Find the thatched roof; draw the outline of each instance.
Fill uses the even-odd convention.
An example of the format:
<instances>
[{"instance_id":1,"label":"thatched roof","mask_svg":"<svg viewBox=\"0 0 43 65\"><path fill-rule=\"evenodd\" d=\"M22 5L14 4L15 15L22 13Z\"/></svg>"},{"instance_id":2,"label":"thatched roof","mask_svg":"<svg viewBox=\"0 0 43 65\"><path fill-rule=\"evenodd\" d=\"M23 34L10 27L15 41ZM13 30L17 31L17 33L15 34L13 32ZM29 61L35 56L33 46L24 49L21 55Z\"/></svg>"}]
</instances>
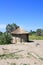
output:
<instances>
[{"instance_id":1,"label":"thatched roof","mask_svg":"<svg viewBox=\"0 0 43 65\"><path fill-rule=\"evenodd\" d=\"M18 28L14 31L10 33L12 34L28 34L30 33L26 31L19 27L20 28Z\"/></svg>"}]
</instances>

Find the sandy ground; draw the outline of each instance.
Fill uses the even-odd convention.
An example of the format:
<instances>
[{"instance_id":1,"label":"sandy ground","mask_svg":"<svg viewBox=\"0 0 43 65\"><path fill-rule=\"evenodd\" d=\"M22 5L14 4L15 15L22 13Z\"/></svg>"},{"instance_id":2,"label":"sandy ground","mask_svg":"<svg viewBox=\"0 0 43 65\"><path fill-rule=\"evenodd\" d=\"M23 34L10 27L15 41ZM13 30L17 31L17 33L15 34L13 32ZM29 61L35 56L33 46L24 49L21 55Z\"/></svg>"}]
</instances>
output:
<instances>
[{"instance_id":1,"label":"sandy ground","mask_svg":"<svg viewBox=\"0 0 43 65\"><path fill-rule=\"evenodd\" d=\"M34 42L30 42L26 43L22 42L24 43L11 44L7 45L0 45L0 55L5 54L14 53L22 57L17 58L19 59L15 58L5 58L7 59L3 58L0 58L0 65L39 65L43 65L43 59L39 59L42 58L43 58L43 40L34 40ZM16 64L14 64L14 63L15 63Z\"/></svg>"}]
</instances>

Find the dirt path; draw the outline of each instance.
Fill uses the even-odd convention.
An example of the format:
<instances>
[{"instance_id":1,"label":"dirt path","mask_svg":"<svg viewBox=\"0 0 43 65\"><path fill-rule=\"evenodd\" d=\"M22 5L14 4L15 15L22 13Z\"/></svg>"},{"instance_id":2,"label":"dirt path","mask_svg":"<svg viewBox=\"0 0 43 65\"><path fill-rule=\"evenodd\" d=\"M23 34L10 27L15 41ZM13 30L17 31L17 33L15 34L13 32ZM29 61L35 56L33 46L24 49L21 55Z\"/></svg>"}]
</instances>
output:
<instances>
[{"instance_id":1,"label":"dirt path","mask_svg":"<svg viewBox=\"0 0 43 65\"><path fill-rule=\"evenodd\" d=\"M31 65L43 65L43 40L34 40L34 42L24 43L20 44L22 43L8 45L0 45L0 65L15 65L13 64L18 65L24 65L22 64ZM3 54L4 54L4 55L3 56ZM6 56L6 54L7 54L7 55ZM1 57L1 55L2 55L2 56Z\"/></svg>"}]
</instances>

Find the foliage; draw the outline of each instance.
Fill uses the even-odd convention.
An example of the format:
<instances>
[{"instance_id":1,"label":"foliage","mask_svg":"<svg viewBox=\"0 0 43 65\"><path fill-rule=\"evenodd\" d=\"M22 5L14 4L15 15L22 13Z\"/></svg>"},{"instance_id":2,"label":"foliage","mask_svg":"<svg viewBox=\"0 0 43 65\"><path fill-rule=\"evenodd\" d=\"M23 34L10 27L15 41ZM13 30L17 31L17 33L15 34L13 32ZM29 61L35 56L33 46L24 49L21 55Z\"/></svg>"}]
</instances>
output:
<instances>
[{"instance_id":1,"label":"foliage","mask_svg":"<svg viewBox=\"0 0 43 65\"><path fill-rule=\"evenodd\" d=\"M37 29L36 32L37 35L40 36L41 36L41 29Z\"/></svg>"},{"instance_id":2,"label":"foliage","mask_svg":"<svg viewBox=\"0 0 43 65\"><path fill-rule=\"evenodd\" d=\"M13 23L14 24L8 24L6 27L6 32L10 33L19 27L19 26Z\"/></svg>"},{"instance_id":3,"label":"foliage","mask_svg":"<svg viewBox=\"0 0 43 65\"><path fill-rule=\"evenodd\" d=\"M29 39L32 40L43 40L43 36L38 36L35 34L31 34L33 35L29 35Z\"/></svg>"},{"instance_id":4,"label":"foliage","mask_svg":"<svg viewBox=\"0 0 43 65\"><path fill-rule=\"evenodd\" d=\"M37 29L36 31L36 35L41 36L43 36L43 29Z\"/></svg>"},{"instance_id":5,"label":"foliage","mask_svg":"<svg viewBox=\"0 0 43 65\"><path fill-rule=\"evenodd\" d=\"M41 36L43 36L43 28L41 31Z\"/></svg>"},{"instance_id":6,"label":"foliage","mask_svg":"<svg viewBox=\"0 0 43 65\"><path fill-rule=\"evenodd\" d=\"M16 59L22 58L20 57L22 56L14 53L7 53L9 54L3 53L5 54L0 55L0 59L7 59L5 58L13 59L11 58Z\"/></svg>"},{"instance_id":7,"label":"foliage","mask_svg":"<svg viewBox=\"0 0 43 65\"><path fill-rule=\"evenodd\" d=\"M24 63L23 65L28 65Z\"/></svg>"},{"instance_id":8,"label":"foliage","mask_svg":"<svg viewBox=\"0 0 43 65\"><path fill-rule=\"evenodd\" d=\"M11 65L16 65L16 63L11 63Z\"/></svg>"},{"instance_id":9,"label":"foliage","mask_svg":"<svg viewBox=\"0 0 43 65\"><path fill-rule=\"evenodd\" d=\"M0 30L0 35L2 35L2 32Z\"/></svg>"},{"instance_id":10,"label":"foliage","mask_svg":"<svg viewBox=\"0 0 43 65\"><path fill-rule=\"evenodd\" d=\"M0 44L11 44L12 38L11 34L10 33L19 27L19 26L13 23L14 24L8 24L6 27L6 32L2 33L1 31L0 33Z\"/></svg>"},{"instance_id":11,"label":"foliage","mask_svg":"<svg viewBox=\"0 0 43 65\"><path fill-rule=\"evenodd\" d=\"M43 61L43 57L39 57L39 59Z\"/></svg>"},{"instance_id":12,"label":"foliage","mask_svg":"<svg viewBox=\"0 0 43 65\"><path fill-rule=\"evenodd\" d=\"M37 33L35 32L37 31L34 31L30 30L30 35Z\"/></svg>"},{"instance_id":13,"label":"foliage","mask_svg":"<svg viewBox=\"0 0 43 65\"><path fill-rule=\"evenodd\" d=\"M43 29L38 29L35 31L30 31L30 34L29 39L32 40L43 40Z\"/></svg>"},{"instance_id":14,"label":"foliage","mask_svg":"<svg viewBox=\"0 0 43 65\"><path fill-rule=\"evenodd\" d=\"M35 31L30 30L30 35L34 35L34 34L38 36L43 36L43 29L38 29Z\"/></svg>"},{"instance_id":15,"label":"foliage","mask_svg":"<svg viewBox=\"0 0 43 65\"><path fill-rule=\"evenodd\" d=\"M8 33L7 32L3 33L0 37L0 44L10 44L12 39L11 35Z\"/></svg>"}]
</instances>

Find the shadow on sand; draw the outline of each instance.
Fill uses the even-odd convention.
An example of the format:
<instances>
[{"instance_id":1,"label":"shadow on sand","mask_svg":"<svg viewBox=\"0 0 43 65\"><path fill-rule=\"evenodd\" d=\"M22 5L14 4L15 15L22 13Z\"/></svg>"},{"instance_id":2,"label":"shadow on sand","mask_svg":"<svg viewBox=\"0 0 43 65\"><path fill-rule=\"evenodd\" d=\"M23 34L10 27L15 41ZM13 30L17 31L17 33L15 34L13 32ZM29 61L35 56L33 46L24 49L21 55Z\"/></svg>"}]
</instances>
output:
<instances>
[{"instance_id":1,"label":"shadow on sand","mask_svg":"<svg viewBox=\"0 0 43 65\"><path fill-rule=\"evenodd\" d=\"M35 41L30 40L28 41L26 41L31 43Z\"/></svg>"}]
</instances>

